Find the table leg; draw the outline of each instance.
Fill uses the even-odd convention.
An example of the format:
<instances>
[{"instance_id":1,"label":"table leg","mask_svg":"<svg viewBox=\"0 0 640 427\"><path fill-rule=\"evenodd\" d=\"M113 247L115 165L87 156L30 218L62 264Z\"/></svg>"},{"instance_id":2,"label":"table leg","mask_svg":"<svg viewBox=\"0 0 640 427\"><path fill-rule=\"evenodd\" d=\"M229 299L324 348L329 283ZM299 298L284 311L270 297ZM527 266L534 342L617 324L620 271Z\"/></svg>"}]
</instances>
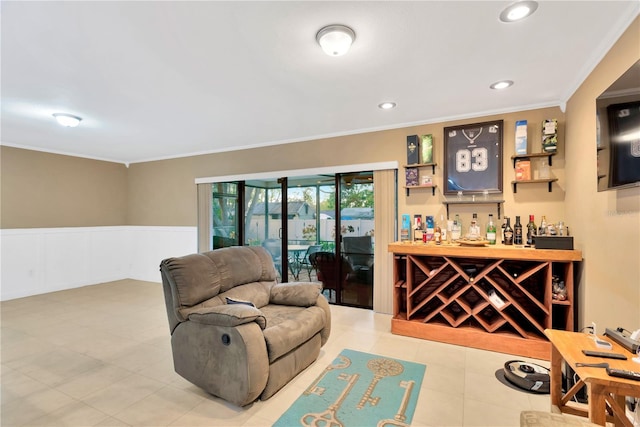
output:
<instances>
[{"instance_id":1,"label":"table leg","mask_svg":"<svg viewBox=\"0 0 640 427\"><path fill-rule=\"evenodd\" d=\"M299 274L301 270L301 262L300 253L296 251L292 253L292 255L290 259L289 266L290 271L296 281L300 280L299 279Z\"/></svg>"},{"instance_id":2,"label":"table leg","mask_svg":"<svg viewBox=\"0 0 640 427\"><path fill-rule=\"evenodd\" d=\"M606 401L612 409L613 414L614 418L613 423L615 427L633 427L633 423L627 418L626 413L626 404L624 395L616 394L618 395L609 394Z\"/></svg>"},{"instance_id":3,"label":"table leg","mask_svg":"<svg viewBox=\"0 0 640 427\"><path fill-rule=\"evenodd\" d=\"M560 353L554 345L552 345L551 354L550 379L550 395L551 405L558 407L562 411L561 405L562 395L562 365L563 359Z\"/></svg>"},{"instance_id":4,"label":"table leg","mask_svg":"<svg viewBox=\"0 0 640 427\"><path fill-rule=\"evenodd\" d=\"M297 261L293 258L289 264L289 268L292 275L296 281L300 279L298 279L299 275L299 270Z\"/></svg>"},{"instance_id":5,"label":"table leg","mask_svg":"<svg viewBox=\"0 0 640 427\"><path fill-rule=\"evenodd\" d=\"M589 414L589 418L592 423L605 426L606 422L606 412L605 395L606 391L604 386L596 384L588 384Z\"/></svg>"}]
</instances>

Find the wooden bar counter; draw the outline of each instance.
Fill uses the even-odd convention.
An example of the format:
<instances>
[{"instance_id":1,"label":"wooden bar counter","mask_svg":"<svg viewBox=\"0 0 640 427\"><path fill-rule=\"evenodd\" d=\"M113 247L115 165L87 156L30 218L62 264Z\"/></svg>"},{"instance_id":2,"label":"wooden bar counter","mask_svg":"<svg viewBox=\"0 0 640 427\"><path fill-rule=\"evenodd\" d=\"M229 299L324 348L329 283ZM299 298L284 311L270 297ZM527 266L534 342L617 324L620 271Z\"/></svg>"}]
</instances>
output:
<instances>
[{"instance_id":1,"label":"wooden bar counter","mask_svg":"<svg viewBox=\"0 0 640 427\"><path fill-rule=\"evenodd\" d=\"M394 315L392 321L391 333L547 360L551 354L551 346L544 333L545 329L574 330L574 264L583 260L580 250L551 250L499 245L483 246L437 245L433 244L396 242L389 245L388 250L394 254ZM564 291L554 292L553 283Z\"/></svg>"}]
</instances>

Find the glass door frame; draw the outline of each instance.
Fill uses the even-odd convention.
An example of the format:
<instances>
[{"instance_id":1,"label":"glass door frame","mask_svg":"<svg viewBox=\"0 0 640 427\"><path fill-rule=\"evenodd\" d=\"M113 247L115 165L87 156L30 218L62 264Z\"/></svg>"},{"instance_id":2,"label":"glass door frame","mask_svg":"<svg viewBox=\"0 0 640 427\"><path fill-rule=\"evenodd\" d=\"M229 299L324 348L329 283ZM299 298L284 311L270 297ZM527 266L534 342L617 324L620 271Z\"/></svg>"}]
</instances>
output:
<instances>
[{"instance_id":1,"label":"glass door frame","mask_svg":"<svg viewBox=\"0 0 640 427\"><path fill-rule=\"evenodd\" d=\"M356 164L303 169L287 170L272 172L241 174L196 178L194 184L212 184L224 182L233 182L245 184L247 181L260 180L277 180L279 176L286 176L290 178L318 175L332 175L353 173L356 171L367 171L396 170L396 175L399 168L399 162L395 161L388 161L386 162L380 162ZM336 235L335 242L335 251L339 254L342 250L342 244L340 231L342 224L339 212L339 207L342 201L337 200L334 214L335 218ZM245 191L242 192L242 204L241 218L244 218ZM246 236L243 222L241 227L243 236L242 240L239 240L239 244L245 245L244 236ZM340 195L340 183L336 181L336 193ZM397 179L396 181L395 205L397 210ZM282 207L286 213L287 207L286 202L282 202ZM397 227L395 227L395 234L397 234ZM397 222L397 211L395 221Z\"/></svg>"}]
</instances>

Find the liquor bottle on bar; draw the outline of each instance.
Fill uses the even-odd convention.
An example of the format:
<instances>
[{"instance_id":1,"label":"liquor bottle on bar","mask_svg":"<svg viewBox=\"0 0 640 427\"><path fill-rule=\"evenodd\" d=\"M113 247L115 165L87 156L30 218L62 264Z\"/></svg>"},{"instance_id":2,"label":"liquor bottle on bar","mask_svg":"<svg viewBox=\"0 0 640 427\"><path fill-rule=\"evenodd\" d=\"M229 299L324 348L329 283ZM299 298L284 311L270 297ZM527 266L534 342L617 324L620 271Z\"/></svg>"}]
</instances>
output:
<instances>
[{"instance_id":1,"label":"liquor bottle on bar","mask_svg":"<svg viewBox=\"0 0 640 427\"><path fill-rule=\"evenodd\" d=\"M516 245L523 245L523 229L522 225L520 221L520 216L516 216L516 221L514 227L513 243Z\"/></svg>"},{"instance_id":2,"label":"liquor bottle on bar","mask_svg":"<svg viewBox=\"0 0 640 427\"><path fill-rule=\"evenodd\" d=\"M543 236L547 235L547 228L546 217L543 215L542 217L540 226L538 230L538 234L539 236Z\"/></svg>"},{"instance_id":3,"label":"liquor bottle on bar","mask_svg":"<svg viewBox=\"0 0 640 427\"><path fill-rule=\"evenodd\" d=\"M434 230L434 235L433 233L434 238L434 241L436 245L440 245L442 242L442 230L439 222L435 221Z\"/></svg>"},{"instance_id":4,"label":"liquor bottle on bar","mask_svg":"<svg viewBox=\"0 0 640 427\"><path fill-rule=\"evenodd\" d=\"M482 236L481 235L480 227L477 220L477 213L473 213L473 217L470 225L468 234L468 238L473 239L478 239Z\"/></svg>"},{"instance_id":5,"label":"liquor bottle on bar","mask_svg":"<svg viewBox=\"0 0 640 427\"><path fill-rule=\"evenodd\" d=\"M442 213L440 216L441 240L444 243L448 242L449 237L448 228L447 230L448 225L447 221L444 220L444 217Z\"/></svg>"},{"instance_id":6,"label":"liquor bottle on bar","mask_svg":"<svg viewBox=\"0 0 640 427\"><path fill-rule=\"evenodd\" d=\"M506 222L506 216L505 219L502 224L501 227L501 243L504 244L505 244L505 237L504 239L505 234Z\"/></svg>"},{"instance_id":7,"label":"liquor bottle on bar","mask_svg":"<svg viewBox=\"0 0 640 427\"><path fill-rule=\"evenodd\" d=\"M496 243L496 227L494 222L493 221L493 215L489 213L489 219L486 230L486 235L487 239L491 245L495 245Z\"/></svg>"},{"instance_id":8,"label":"liquor bottle on bar","mask_svg":"<svg viewBox=\"0 0 640 427\"><path fill-rule=\"evenodd\" d=\"M513 245L513 235L514 233L512 228L510 224L510 219L509 217L505 217L506 225L505 224L504 235L504 244L507 245Z\"/></svg>"},{"instance_id":9,"label":"liquor bottle on bar","mask_svg":"<svg viewBox=\"0 0 640 427\"><path fill-rule=\"evenodd\" d=\"M527 225L527 235L526 244L529 245L533 245L534 243L534 239L537 233L537 227L534 221L534 215L529 215L529 221Z\"/></svg>"},{"instance_id":10,"label":"liquor bottle on bar","mask_svg":"<svg viewBox=\"0 0 640 427\"><path fill-rule=\"evenodd\" d=\"M460 239L461 235L461 231L462 229L459 214L456 214L451 233L451 239L452 241L456 241Z\"/></svg>"}]
</instances>

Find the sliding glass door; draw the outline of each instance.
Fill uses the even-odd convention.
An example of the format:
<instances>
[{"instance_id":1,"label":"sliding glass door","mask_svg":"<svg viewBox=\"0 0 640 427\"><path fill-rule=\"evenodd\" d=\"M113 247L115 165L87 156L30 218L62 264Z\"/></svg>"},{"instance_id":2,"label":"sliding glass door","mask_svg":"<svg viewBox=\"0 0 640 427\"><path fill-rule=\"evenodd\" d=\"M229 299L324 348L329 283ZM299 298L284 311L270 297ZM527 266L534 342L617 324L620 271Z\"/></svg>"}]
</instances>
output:
<instances>
[{"instance_id":1,"label":"sliding glass door","mask_svg":"<svg viewBox=\"0 0 640 427\"><path fill-rule=\"evenodd\" d=\"M325 294L331 303L368 308L373 308L373 243L374 235L373 176L372 172L355 173L320 176L288 178L287 203L288 212L287 255L290 263L289 280L317 280L322 282Z\"/></svg>"},{"instance_id":2,"label":"sliding glass door","mask_svg":"<svg viewBox=\"0 0 640 427\"><path fill-rule=\"evenodd\" d=\"M240 217L238 208L239 204L238 202L240 193L239 189L242 185L238 183L214 183L212 186L212 248L214 249L237 245L239 244L240 228L238 221Z\"/></svg>"},{"instance_id":3,"label":"sliding glass door","mask_svg":"<svg viewBox=\"0 0 640 427\"><path fill-rule=\"evenodd\" d=\"M288 281L288 263L286 257L283 257L283 238L282 184L277 179L260 181L249 181L245 183L244 212L244 218L243 227L245 232L244 245L254 245L263 246L271 255L279 275L278 282Z\"/></svg>"},{"instance_id":4,"label":"sliding glass door","mask_svg":"<svg viewBox=\"0 0 640 427\"><path fill-rule=\"evenodd\" d=\"M343 272L340 293L340 304L371 308L373 304L374 250L374 231L373 176L372 171L348 174L340 174L339 186L340 224L341 246L340 244Z\"/></svg>"},{"instance_id":5,"label":"sliding glass door","mask_svg":"<svg viewBox=\"0 0 640 427\"><path fill-rule=\"evenodd\" d=\"M212 184L212 223L211 228L213 249L236 245L260 245L269 251L277 270L279 282L302 281L323 281L325 293L331 303L371 308L373 291L373 175L370 171L361 173L337 174L219 183Z\"/></svg>"}]
</instances>

